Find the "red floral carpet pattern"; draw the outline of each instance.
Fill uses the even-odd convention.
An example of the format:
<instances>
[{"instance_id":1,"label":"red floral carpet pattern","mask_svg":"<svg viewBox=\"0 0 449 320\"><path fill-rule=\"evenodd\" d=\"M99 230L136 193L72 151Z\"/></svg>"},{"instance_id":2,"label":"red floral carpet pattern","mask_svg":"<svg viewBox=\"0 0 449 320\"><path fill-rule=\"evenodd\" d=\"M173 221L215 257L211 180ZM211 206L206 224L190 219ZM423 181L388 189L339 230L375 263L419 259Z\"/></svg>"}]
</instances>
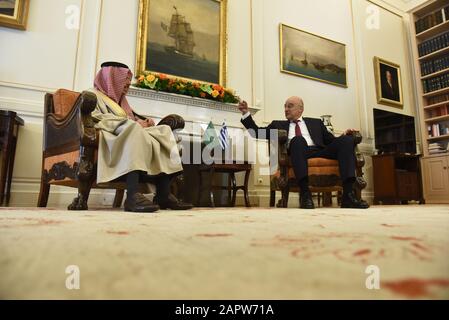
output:
<instances>
[{"instance_id":1,"label":"red floral carpet pattern","mask_svg":"<svg viewBox=\"0 0 449 320\"><path fill-rule=\"evenodd\" d=\"M215 209L195 209L188 212L162 211L151 214L131 214L116 210L100 209L83 212L71 212L55 209L0 208L0 298L7 299L224 299L449 299L449 206L378 206L365 210L357 210L330 208L311 210L251 208ZM66 267L73 265L78 266L80 271L80 290L66 289ZM367 289L366 282L371 275L367 270L370 265L379 269L379 289Z\"/></svg>"}]
</instances>

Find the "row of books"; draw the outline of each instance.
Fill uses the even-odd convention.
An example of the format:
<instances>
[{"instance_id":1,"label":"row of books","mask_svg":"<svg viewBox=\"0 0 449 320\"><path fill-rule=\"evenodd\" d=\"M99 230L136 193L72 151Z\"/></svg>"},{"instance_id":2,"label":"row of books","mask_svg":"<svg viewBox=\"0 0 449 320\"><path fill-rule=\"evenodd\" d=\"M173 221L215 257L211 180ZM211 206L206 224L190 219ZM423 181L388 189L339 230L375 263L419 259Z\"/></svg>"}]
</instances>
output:
<instances>
[{"instance_id":1,"label":"row of books","mask_svg":"<svg viewBox=\"0 0 449 320\"><path fill-rule=\"evenodd\" d=\"M446 55L440 58L428 61L425 61L421 62L421 72L422 76L424 76L430 74L449 68L449 55Z\"/></svg>"},{"instance_id":2,"label":"row of books","mask_svg":"<svg viewBox=\"0 0 449 320\"><path fill-rule=\"evenodd\" d=\"M448 135L449 133L449 123L441 122L442 123L437 123L430 125L428 125L428 130L429 138L442 136L443 135Z\"/></svg>"},{"instance_id":3,"label":"row of books","mask_svg":"<svg viewBox=\"0 0 449 320\"><path fill-rule=\"evenodd\" d=\"M427 55L436 51L440 50L449 46L449 32L445 33L425 41L418 45L418 53L420 57Z\"/></svg>"},{"instance_id":4,"label":"row of books","mask_svg":"<svg viewBox=\"0 0 449 320\"><path fill-rule=\"evenodd\" d=\"M429 154L434 154L443 153L447 151L449 151L445 147L443 143L430 143L428 147Z\"/></svg>"},{"instance_id":5,"label":"row of books","mask_svg":"<svg viewBox=\"0 0 449 320\"><path fill-rule=\"evenodd\" d=\"M430 105L431 105L447 101L449 101L449 93L444 93L446 94L442 94L431 97L429 97L427 101L429 106Z\"/></svg>"},{"instance_id":6,"label":"row of books","mask_svg":"<svg viewBox=\"0 0 449 320\"><path fill-rule=\"evenodd\" d=\"M427 118L433 118L443 116L445 116L449 114L449 103L447 104L437 108L433 108L427 111Z\"/></svg>"},{"instance_id":7,"label":"row of books","mask_svg":"<svg viewBox=\"0 0 449 320\"><path fill-rule=\"evenodd\" d=\"M423 80L423 85L424 93L428 93L442 89L449 87L449 73L447 73L440 76L437 76L429 79Z\"/></svg>"},{"instance_id":8,"label":"row of books","mask_svg":"<svg viewBox=\"0 0 449 320\"><path fill-rule=\"evenodd\" d=\"M424 31L444 22L443 15L443 9L439 10L419 19L415 22L416 33L418 34Z\"/></svg>"}]
</instances>

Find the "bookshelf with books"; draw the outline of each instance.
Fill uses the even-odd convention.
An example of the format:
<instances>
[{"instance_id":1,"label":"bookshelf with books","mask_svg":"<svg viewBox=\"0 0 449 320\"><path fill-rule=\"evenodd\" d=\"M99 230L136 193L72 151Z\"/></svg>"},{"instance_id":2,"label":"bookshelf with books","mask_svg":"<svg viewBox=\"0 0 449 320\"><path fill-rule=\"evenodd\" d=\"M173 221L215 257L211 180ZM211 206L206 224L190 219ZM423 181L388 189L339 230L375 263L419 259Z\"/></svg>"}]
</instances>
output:
<instances>
[{"instance_id":1,"label":"bookshelf with books","mask_svg":"<svg viewBox=\"0 0 449 320\"><path fill-rule=\"evenodd\" d=\"M416 83L418 92L419 116L421 126L423 153L422 161L424 198L430 203L449 203L449 4L448 0L432 0L418 7L411 12L411 29L413 52L416 74Z\"/></svg>"}]
</instances>

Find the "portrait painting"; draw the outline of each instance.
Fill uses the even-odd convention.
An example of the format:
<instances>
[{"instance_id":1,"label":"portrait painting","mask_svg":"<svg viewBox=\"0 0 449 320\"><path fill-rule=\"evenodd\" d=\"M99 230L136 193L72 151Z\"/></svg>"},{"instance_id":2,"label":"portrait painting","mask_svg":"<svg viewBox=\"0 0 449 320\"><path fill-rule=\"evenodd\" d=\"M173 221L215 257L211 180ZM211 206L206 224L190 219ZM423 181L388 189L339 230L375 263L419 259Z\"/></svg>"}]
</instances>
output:
<instances>
[{"instance_id":1,"label":"portrait painting","mask_svg":"<svg viewBox=\"0 0 449 320\"><path fill-rule=\"evenodd\" d=\"M26 29L27 17L28 16L29 0L0 0L0 27L6 27L24 30Z\"/></svg>"},{"instance_id":2,"label":"portrait painting","mask_svg":"<svg viewBox=\"0 0 449 320\"><path fill-rule=\"evenodd\" d=\"M377 100L379 104L382 104L397 107L402 107L403 105L402 91L401 76L400 66L394 63L385 60L375 56L374 60L375 76L376 86Z\"/></svg>"},{"instance_id":3,"label":"portrait painting","mask_svg":"<svg viewBox=\"0 0 449 320\"><path fill-rule=\"evenodd\" d=\"M335 85L343 87L347 87L346 46L343 44L284 24L280 24L280 54L281 72L303 77Z\"/></svg>"},{"instance_id":4,"label":"portrait painting","mask_svg":"<svg viewBox=\"0 0 449 320\"><path fill-rule=\"evenodd\" d=\"M208 83L219 84L225 86L226 78L226 12L227 0L140 0L136 66L136 74L146 71L166 74L174 77Z\"/></svg>"}]
</instances>

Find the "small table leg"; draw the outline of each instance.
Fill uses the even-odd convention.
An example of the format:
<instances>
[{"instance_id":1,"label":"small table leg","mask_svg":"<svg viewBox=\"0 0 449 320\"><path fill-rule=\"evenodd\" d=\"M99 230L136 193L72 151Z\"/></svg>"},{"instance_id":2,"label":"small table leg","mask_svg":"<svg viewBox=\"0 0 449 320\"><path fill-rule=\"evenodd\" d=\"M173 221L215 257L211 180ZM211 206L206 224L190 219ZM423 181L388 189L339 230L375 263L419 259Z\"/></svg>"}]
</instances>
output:
<instances>
[{"instance_id":1,"label":"small table leg","mask_svg":"<svg viewBox=\"0 0 449 320\"><path fill-rule=\"evenodd\" d=\"M210 171L210 205L213 209L215 206L214 200L213 185L214 171L213 167Z\"/></svg>"},{"instance_id":2,"label":"small table leg","mask_svg":"<svg viewBox=\"0 0 449 320\"><path fill-rule=\"evenodd\" d=\"M202 172L201 170L197 173L199 173L199 184L198 188L197 203L198 208L201 204L202 185Z\"/></svg>"},{"instance_id":3,"label":"small table leg","mask_svg":"<svg viewBox=\"0 0 449 320\"><path fill-rule=\"evenodd\" d=\"M250 170L246 170L245 174L244 189L244 193L245 203L246 207L250 207L250 204L248 194L248 183L250 174Z\"/></svg>"},{"instance_id":4,"label":"small table leg","mask_svg":"<svg viewBox=\"0 0 449 320\"><path fill-rule=\"evenodd\" d=\"M236 183L235 173L233 172L230 173L230 174L232 185L232 192L233 190L232 197L232 207L235 207L236 199L237 188Z\"/></svg>"},{"instance_id":5,"label":"small table leg","mask_svg":"<svg viewBox=\"0 0 449 320\"><path fill-rule=\"evenodd\" d=\"M9 166L11 149L12 145L12 138L13 131L12 129L13 127L10 121L6 126L5 130L7 133L7 138L3 146L3 152L2 161L0 167L0 205L3 205L5 194L5 189L8 176L8 170Z\"/></svg>"}]
</instances>

